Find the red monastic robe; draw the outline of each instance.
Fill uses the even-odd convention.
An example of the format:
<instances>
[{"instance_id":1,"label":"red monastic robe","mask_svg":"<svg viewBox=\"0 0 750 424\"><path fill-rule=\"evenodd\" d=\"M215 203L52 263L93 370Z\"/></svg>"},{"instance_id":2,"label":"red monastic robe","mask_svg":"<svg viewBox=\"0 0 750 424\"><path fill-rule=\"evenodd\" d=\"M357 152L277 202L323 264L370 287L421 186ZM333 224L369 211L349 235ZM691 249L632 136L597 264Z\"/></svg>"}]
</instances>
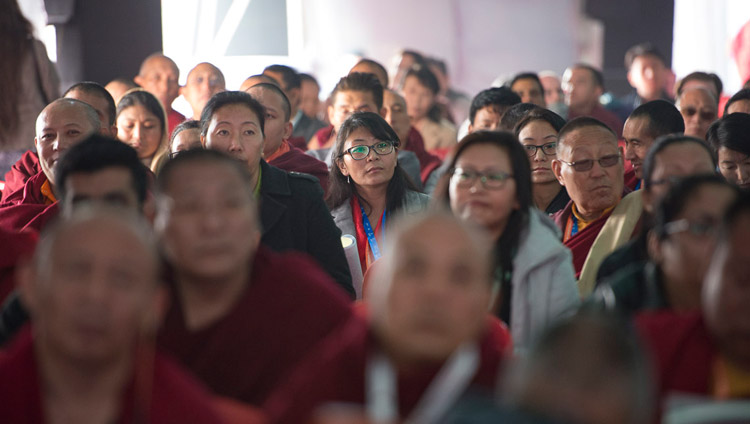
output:
<instances>
[{"instance_id":1,"label":"red monastic robe","mask_svg":"<svg viewBox=\"0 0 750 424\"><path fill-rule=\"evenodd\" d=\"M323 189L324 193L327 193L329 172L325 163L311 156L306 154L301 150L289 144L290 149L285 153L275 158L271 159L268 163L286 171L305 173L315 176L319 181Z\"/></svg>"},{"instance_id":2,"label":"red monastic robe","mask_svg":"<svg viewBox=\"0 0 750 424\"><path fill-rule=\"evenodd\" d=\"M21 158L12 166L11 170L6 173L4 177L5 186L2 191L2 196L0 199L0 203L4 203L10 194L19 190L22 190L27 180L41 171L39 160L37 153L31 150L24 152Z\"/></svg>"},{"instance_id":3,"label":"red monastic robe","mask_svg":"<svg viewBox=\"0 0 750 424\"><path fill-rule=\"evenodd\" d=\"M159 346L174 356L217 394L239 400L252 405L261 405L274 386L322 339L352 314L348 299L321 268L305 255L298 253L275 253L261 246L253 259L251 278L245 291L235 305L224 317L204 328L193 330L187 328L177 292L173 291L171 308L168 312L158 340Z\"/></svg>"},{"instance_id":4,"label":"red monastic robe","mask_svg":"<svg viewBox=\"0 0 750 424\"><path fill-rule=\"evenodd\" d=\"M171 138L172 133L175 127L186 120L185 116L173 109L167 114L168 126L168 136Z\"/></svg>"},{"instance_id":5,"label":"red monastic robe","mask_svg":"<svg viewBox=\"0 0 750 424\"><path fill-rule=\"evenodd\" d=\"M612 211L611 210L605 214L568 239L562 243L571 250L573 257L573 263L576 278L579 278L582 269L591 247ZM572 213L572 209L573 201L570 201L566 207L552 215L552 218L564 234L568 219Z\"/></svg>"},{"instance_id":6,"label":"red monastic robe","mask_svg":"<svg viewBox=\"0 0 750 424\"><path fill-rule=\"evenodd\" d=\"M421 180L424 185L431 173L443 163L440 158L426 151L423 139L420 133L414 127L410 127L408 138L405 148L405 150L414 152L419 161L421 169Z\"/></svg>"},{"instance_id":7,"label":"red monastic robe","mask_svg":"<svg viewBox=\"0 0 750 424\"><path fill-rule=\"evenodd\" d=\"M123 391L120 417L116 422L121 424L136 422L166 424L203 423L210 424L223 422L212 406L210 397L197 382L169 360L158 354L153 358L153 370L140 369L134 374L148 378L150 385L144 386L145 379L131 382ZM5 423L24 424L41 424L45 423L42 380L34 351L32 333L27 327L19 336L7 352L0 357L0 420ZM152 361L136 361L136 366L142 366Z\"/></svg>"},{"instance_id":8,"label":"red monastic robe","mask_svg":"<svg viewBox=\"0 0 750 424\"><path fill-rule=\"evenodd\" d=\"M46 175L41 171L29 179L22 188L12 193L10 193L6 201L0 204L0 228L9 231L18 231L24 229L32 230L38 232L45 226L48 221L56 216L58 212L58 201L47 205L47 200L42 193L42 187L47 180Z\"/></svg>"},{"instance_id":9,"label":"red monastic robe","mask_svg":"<svg viewBox=\"0 0 750 424\"><path fill-rule=\"evenodd\" d=\"M10 231L0 228L0 305L2 305L7 297L15 288L15 269L18 261L24 257L29 257L32 255L37 243L38 237L36 233L28 231L18 232Z\"/></svg>"},{"instance_id":10,"label":"red monastic robe","mask_svg":"<svg viewBox=\"0 0 750 424\"><path fill-rule=\"evenodd\" d=\"M313 150L322 148L328 141L333 133L334 129L333 125L329 125L318 130L313 138L315 140L311 140L308 145L308 149Z\"/></svg>"}]
</instances>

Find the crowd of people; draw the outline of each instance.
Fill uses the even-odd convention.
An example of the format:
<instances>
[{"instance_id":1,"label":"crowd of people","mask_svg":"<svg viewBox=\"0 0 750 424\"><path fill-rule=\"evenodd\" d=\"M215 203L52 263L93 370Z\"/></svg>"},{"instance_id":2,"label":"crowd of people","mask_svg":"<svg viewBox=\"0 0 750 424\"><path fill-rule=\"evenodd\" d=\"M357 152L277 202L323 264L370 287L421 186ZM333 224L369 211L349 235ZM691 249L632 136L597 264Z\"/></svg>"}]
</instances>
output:
<instances>
[{"instance_id":1,"label":"crowd of people","mask_svg":"<svg viewBox=\"0 0 750 424\"><path fill-rule=\"evenodd\" d=\"M10 4L21 42L12 43L0 68L9 90L0 102L0 166L4 166L0 216L0 421L11 423L379 423L414 422L612 423L679 422L685 418L749 420L750 370L750 194L750 88L727 97L717 75L696 71L674 83L663 56L649 43L633 46L624 58L633 92L620 100L607 95L601 71L586 63L573 64L561 74L525 71L470 98L451 87L445 62L409 49L402 51L392 72L373 59L362 58L322 102L316 77L273 63L231 91L218 67L204 61L188 71L185 87L179 85L180 68L160 52L144 58L138 75L105 82L82 81L59 93L56 73L15 5ZM190 119L171 108L180 95L192 106Z\"/></svg>"}]
</instances>

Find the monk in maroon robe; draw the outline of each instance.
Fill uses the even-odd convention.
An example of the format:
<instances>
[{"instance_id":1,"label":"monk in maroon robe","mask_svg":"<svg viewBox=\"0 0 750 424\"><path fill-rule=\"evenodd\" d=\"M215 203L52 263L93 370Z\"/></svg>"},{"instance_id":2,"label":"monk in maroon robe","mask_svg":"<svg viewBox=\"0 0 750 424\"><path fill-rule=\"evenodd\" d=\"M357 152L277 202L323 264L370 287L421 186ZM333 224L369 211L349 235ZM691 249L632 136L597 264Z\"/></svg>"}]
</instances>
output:
<instances>
[{"instance_id":1,"label":"monk in maroon robe","mask_svg":"<svg viewBox=\"0 0 750 424\"><path fill-rule=\"evenodd\" d=\"M41 171L38 155L35 151L30 150L25 152L19 160L12 166L11 170L6 173L4 177L4 186L0 203L4 203L10 194L22 189L27 180Z\"/></svg>"},{"instance_id":2,"label":"monk in maroon robe","mask_svg":"<svg viewBox=\"0 0 750 424\"><path fill-rule=\"evenodd\" d=\"M174 61L160 53L154 53L146 58L142 63L138 75L134 77L134 82L159 99L167 114L168 130L168 136L171 136L172 132L176 126L185 120L185 116L173 109L171 105L180 94L179 77L179 69Z\"/></svg>"},{"instance_id":3,"label":"monk in maroon robe","mask_svg":"<svg viewBox=\"0 0 750 424\"><path fill-rule=\"evenodd\" d=\"M565 208L554 214L553 218L563 233L563 241L572 251L576 277L579 277L592 244L614 208L619 202L624 188L622 151L617 146L617 137L607 125L593 118L583 117L569 121L558 134L557 156L552 162L552 170L562 186L566 188L571 200Z\"/></svg>"},{"instance_id":4,"label":"monk in maroon robe","mask_svg":"<svg viewBox=\"0 0 750 424\"><path fill-rule=\"evenodd\" d=\"M726 214L725 220L719 232L720 237L709 268L704 280L701 310L690 313L680 313L669 311L642 314L637 317L636 324L651 353L661 399L673 393L700 395L716 400L739 399L750 399L750 286L746 280L750 272L750 246L746 243L750 235L750 198L746 195L736 201Z\"/></svg>"},{"instance_id":5,"label":"monk in maroon robe","mask_svg":"<svg viewBox=\"0 0 750 424\"><path fill-rule=\"evenodd\" d=\"M599 101L600 96L604 93L604 81L601 71L591 66L583 64L577 64L565 70L563 77L563 86L565 94L565 102L568 106L568 120L583 116L594 118L602 122L615 133L618 139L622 137L623 123L616 115L603 107Z\"/></svg>"},{"instance_id":6,"label":"monk in maroon robe","mask_svg":"<svg viewBox=\"0 0 750 424\"><path fill-rule=\"evenodd\" d=\"M41 242L34 259L19 271L21 294L32 315L31 327L22 332L7 353L0 357L0 412L3 422L24 423L58 422L61 418L68 422L99 422L210 423L221 422L204 390L194 381L170 362L154 352L153 340L164 303L163 292L159 285L159 259L147 224L129 211L88 209L78 211L58 223Z\"/></svg>"},{"instance_id":7,"label":"monk in maroon robe","mask_svg":"<svg viewBox=\"0 0 750 424\"><path fill-rule=\"evenodd\" d=\"M301 150L291 145L288 141L292 133L292 125L290 121L291 107L289 101L284 93L278 86L268 83L259 83L245 90L263 105L266 111L264 126L264 144L263 154L267 162L272 165L287 171L306 173L317 177L324 191L327 192L329 172L327 166L321 161L306 154Z\"/></svg>"},{"instance_id":8,"label":"monk in maroon robe","mask_svg":"<svg viewBox=\"0 0 750 424\"><path fill-rule=\"evenodd\" d=\"M27 231L21 232L12 232L4 230L0 227L0 304L3 304L6 298L15 288L15 272L17 264L20 259L31 256L37 243L38 237L35 233Z\"/></svg>"},{"instance_id":9,"label":"monk in maroon robe","mask_svg":"<svg viewBox=\"0 0 750 424\"><path fill-rule=\"evenodd\" d=\"M210 150L192 150L175 157L162 169L159 182L161 195L156 202L161 206L156 217L157 228L171 272L172 304L159 337L159 346L174 356L217 394L260 406L272 388L322 339L351 315L347 299L327 274L307 256L297 253L275 253L259 245L260 235L256 205L245 167L231 158Z\"/></svg>"},{"instance_id":10,"label":"monk in maroon robe","mask_svg":"<svg viewBox=\"0 0 750 424\"><path fill-rule=\"evenodd\" d=\"M368 286L370 315L367 319L356 317L325 341L270 398L265 407L274 423L303 423L317 417L322 422L329 422L320 415L357 412L376 422L410 420L417 422L438 422L466 391L493 392L504 351L496 336L486 326L487 307L491 296L491 279L488 253L491 249L488 241L449 216L434 213L413 218L393 231L391 247L381 259ZM438 402L429 394L442 394Z\"/></svg>"}]
</instances>

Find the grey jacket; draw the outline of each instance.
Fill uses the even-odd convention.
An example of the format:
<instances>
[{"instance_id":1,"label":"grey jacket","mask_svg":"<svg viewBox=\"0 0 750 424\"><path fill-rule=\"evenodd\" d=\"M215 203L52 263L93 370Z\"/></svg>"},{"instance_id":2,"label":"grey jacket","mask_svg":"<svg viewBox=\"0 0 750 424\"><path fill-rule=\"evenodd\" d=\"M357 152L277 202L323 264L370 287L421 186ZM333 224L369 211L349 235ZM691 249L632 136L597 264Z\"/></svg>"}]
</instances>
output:
<instances>
[{"instance_id":1,"label":"grey jacket","mask_svg":"<svg viewBox=\"0 0 750 424\"><path fill-rule=\"evenodd\" d=\"M522 234L518 249L513 261L511 312L511 332L516 354L523 354L534 340L549 326L558 320L574 313L580 304L580 300L573 268L571 251L560 242L559 228L541 211L531 207L528 228Z\"/></svg>"},{"instance_id":2,"label":"grey jacket","mask_svg":"<svg viewBox=\"0 0 750 424\"><path fill-rule=\"evenodd\" d=\"M352 214L351 203L348 201L330 211L337 227L341 230L342 235L348 234L356 237L356 231L353 220ZM429 196L422 193L411 191L407 191L403 207L400 212L402 214L414 214L426 209L429 202Z\"/></svg>"}]
</instances>

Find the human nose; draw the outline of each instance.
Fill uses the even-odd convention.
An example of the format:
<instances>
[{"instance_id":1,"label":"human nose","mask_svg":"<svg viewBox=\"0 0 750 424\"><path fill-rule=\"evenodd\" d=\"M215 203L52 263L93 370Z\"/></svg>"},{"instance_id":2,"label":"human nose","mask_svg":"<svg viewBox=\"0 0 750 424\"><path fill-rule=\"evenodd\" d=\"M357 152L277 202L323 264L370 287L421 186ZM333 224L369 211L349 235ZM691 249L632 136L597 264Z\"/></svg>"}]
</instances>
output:
<instances>
[{"instance_id":1,"label":"human nose","mask_svg":"<svg viewBox=\"0 0 750 424\"><path fill-rule=\"evenodd\" d=\"M547 160L547 156L544 152L542 147L537 147L533 156L535 161L545 161Z\"/></svg>"},{"instance_id":2,"label":"human nose","mask_svg":"<svg viewBox=\"0 0 750 424\"><path fill-rule=\"evenodd\" d=\"M743 166L739 166L737 169L738 182L739 184L743 184L747 182L750 178L750 167Z\"/></svg>"},{"instance_id":3,"label":"human nose","mask_svg":"<svg viewBox=\"0 0 750 424\"><path fill-rule=\"evenodd\" d=\"M239 135L234 135L230 137L229 151L242 151L242 146L240 142Z\"/></svg>"},{"instance_id":4,"label":"human nose","mask_svg":"<svg viewBox=\"0 0 750 424\"><path fill-rule=\"evenodd\" d=\"M589 176L592 177L597 177L605 175L605 171L603 167L601 165L598 160L594 160L593 163L592 168L589 172Z\"/></svg>"}]
</instances>

